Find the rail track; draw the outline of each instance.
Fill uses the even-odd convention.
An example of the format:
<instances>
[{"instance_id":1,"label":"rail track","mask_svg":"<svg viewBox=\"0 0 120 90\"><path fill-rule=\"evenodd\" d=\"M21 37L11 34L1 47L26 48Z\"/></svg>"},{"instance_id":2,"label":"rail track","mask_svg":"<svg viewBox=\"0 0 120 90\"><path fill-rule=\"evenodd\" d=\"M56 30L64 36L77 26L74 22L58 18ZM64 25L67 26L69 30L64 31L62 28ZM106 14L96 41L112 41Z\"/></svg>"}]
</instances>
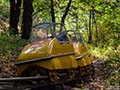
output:
<instances>
[{"instance_id":1,"label":"rail track","mask_svg":"<svg viewBox=\"0 0 120 90\"><path fill-rule=\"evenodd\" d=\"M94 76L94 71L93 73L87 76L83 77L79 78L76 76L75 78L71 79L66 79L68 80L64 79L66 80L62 79L61 81L57 81L53 82L51 81L49 76L44 76L46 75L42 76L38 76L24 77L20 77L4 78L0 78L0 90L71 90L73 89L69 89L73 87L77 87L75 86L76 84L81 82L81 78L84 80L87 78L85 77L91 76L91 78L93 78L92 76ZM71 87L68 89L66 89L65 85L66 87L66 85L71 86Z\"/></svg>"},{"instance_id":2,"label":"rail track","mask_svg":"<svg viewBox=\"0 0 120 90\"><path fill-rule=\"evenodd\" d=\"M42 80L46 80L49 78L45 76L46 77L21 77L7 78L0 78L0 90L64 90L64 87L62 82L51 82L47 83L49 82L45 83L47 82L42 82Z\"/></svg>"},{"instance_id":3,"label":"rail track","mask_svg":"<svg viewBox=\"0 0 120 90\"><path fill-rule=\"evenodd\" d=\"M61 81L51 82L52 81L48 82L49 78L48 76L44 76L40 77L21 77L5 78L0 78L0 90L75 90L71 88L74 87L78 87L74 85L77 83L75 82L79 81L78 79Z\"/></svg>"}]
</instances>

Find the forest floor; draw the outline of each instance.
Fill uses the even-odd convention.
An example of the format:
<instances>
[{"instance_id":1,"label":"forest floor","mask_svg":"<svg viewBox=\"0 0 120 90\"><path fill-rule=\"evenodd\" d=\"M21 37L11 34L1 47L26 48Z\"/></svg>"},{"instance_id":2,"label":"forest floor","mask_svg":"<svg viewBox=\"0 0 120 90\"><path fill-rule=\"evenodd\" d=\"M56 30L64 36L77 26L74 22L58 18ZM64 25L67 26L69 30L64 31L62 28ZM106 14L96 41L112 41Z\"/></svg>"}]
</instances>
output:
<instances>
[{"instance_id":1,"label":"forest floor","mask_svg":"<svg viewBox=\"0 0 120 90\"><path fill-rule=\"evenodd\" d=\"M93 63L95 72L95 79L91 82L85 83L85 90L103 90L105 86L104 85L105 81L109 76L111 72L111 70L108 70L108 69L105 65L103 60L97 60L97 61Z\"/></svg>"},{"instance_id":2,"label":"forest floor","mask_svg":"<svg viewBox=\"0 0 120 90\"><path fill-rule=\"evenodd\" d=\"M113 86L107 86L109 87L105 86L106 79L107 80L111 74L112 70L111 68L111 70L106 67L106 65L105 65L103 60L98 59L93 61L95 62L93 63L95 72L94 79L94 80L87 82L89 81L86 81L84 82L82 87L81 88L71 87L68 86L67 88L65 85L65 90L120 90L120 87L119 87L115 89L115 87ZM91 79L89 77L86 78Z\"/></svg>"}]
</instances>

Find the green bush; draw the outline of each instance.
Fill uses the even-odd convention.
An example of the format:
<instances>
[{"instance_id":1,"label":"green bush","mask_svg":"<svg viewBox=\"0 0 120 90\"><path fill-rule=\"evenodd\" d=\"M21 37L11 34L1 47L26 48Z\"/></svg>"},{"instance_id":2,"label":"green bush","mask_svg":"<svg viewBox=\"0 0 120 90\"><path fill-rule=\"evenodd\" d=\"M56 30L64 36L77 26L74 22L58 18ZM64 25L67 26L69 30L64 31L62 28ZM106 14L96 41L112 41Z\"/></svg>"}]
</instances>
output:
<instances>
[{"instance_id":1,"label":"green bush","mask_svg":"<svg viewBox=\"0 0 120 90\"><path fill-rule=\"evenodd\" d=\"M91 53L92 55L103 59L109 58L114 56L114 53L112 52L116 52L115 51L114 47L110 46L100 46L96 47L92 46L90 47Z\"/></svg>"},{"instance_id":2,"label":"green bush","mask_svg":"<svg viewBox=\"0 0 120 90\"><path fill-rule=\"evenodd\" d=\"M12 77L16 75L15 72L16 74L16 67L14 66L14 62L15 62L18 56L22 50L23 48L27 43L27 41L23 40L20 39L22 38L18 35L14 36L9 34L9 32L4 32L0 33L0 72L1 70L0 75L0 77Z\"/></svg>"},{"instance_id":3,"label":"green bush","mask_svg":"<svg viewBox=\"0 0 120 90\"><path fill-rule=\"evenodd\" d=\"M9 60L12 61L10 60L14 61L16 59L23 47L27 42L25 40L21 40L20 36L18 35L14 36L10 35L7 31L7 33L0 33L0 60L3 61Z\"/></svg>"},{"instance_id":4,"label":"green bush","mask_svg":"<svg viewBox=\"0 0 120 90\"><path fill-rule=\"evenodd\" d=\"M95 47L91 45L90 48L92 55L93 55L103 60L104 60L105 67L107 71L105 72L109 72L107 76L108 76L105 81L105 88L109 88L109 86L120 86L120 53L118 47L117 49L118 45L118 42L117 45L106 45L100 46L100 45L97 47Z\"/></svg>"},{"instance_id":5,"label":"green bush","mask_svg":"<svg viewBox=\"0 0 120 90\"><path fill-rule=\"evenodd\" d=\"M9 1L7 0L4 0L0 1L0 18L1 16L4 17L8 18L9 16Z\"/></svg>"}]
</instances>

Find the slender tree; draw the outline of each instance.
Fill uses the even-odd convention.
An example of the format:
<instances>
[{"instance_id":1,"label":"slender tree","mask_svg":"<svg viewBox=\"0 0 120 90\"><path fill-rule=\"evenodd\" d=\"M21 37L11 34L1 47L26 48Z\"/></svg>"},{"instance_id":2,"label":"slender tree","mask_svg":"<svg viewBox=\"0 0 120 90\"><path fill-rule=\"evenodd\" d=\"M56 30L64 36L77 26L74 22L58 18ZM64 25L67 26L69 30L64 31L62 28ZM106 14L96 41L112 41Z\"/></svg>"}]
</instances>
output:
<instances>
[{"instance_id":1,"label":"slender tree","mask_svg":"<svg viewBox=\"0 0 120 90\"><path fill-rule=\"evenodd\" d=\"M91 24L92 14L92 10L90 10L89 17L89 22L88 35L88 43L91 43L92 41L92 35Z\"/></svg>"},{"instance_id":2,"label":"slender tree","mask_svg":"<svg viewBox=\"0 0 120 90\"><path fill-rule=\"evenodd\" d=\"M69 1L65 10L65 12L62 17L61 22L62 23L64 24L66 16L67 16L69 9L71 5L72 0L69 0Z\"/></svg>"},{"instance_id":3,"label":"slender tree","mask_svg":"<svg viewBox=\"0 0 120 90\"><path fill-rule=\"evenodd\" d=\"M29 0L24 0L23 3L23 14L22 27L22 34L21 38L24 39L29 39L32 26L32 14L33 10L32 1L34 0L30 0L28 1Z\"/></svg>"},{"instance_id":4,"label":"slender tree","mask_svg":"<svg viewBox=\"0 0 120 90\"><path fill-rule=\"evenodd\" d=\"M18 34L18 25L20 13L21 1L22 0L10 0L10 23L9 21L10 25L10 29L12 32L12 34Z\"/></svg>"},{"instance_id":5,"label":"slender tree","mask_svg":"<svg viewBox=\"0 0 120 90\"><path fill-rule=\"evenodd\" d=\"M55 22L55 18L54 7L54 2L55 1L51 0L51 10L52 22Z\"/></svg>"}]
</instances>

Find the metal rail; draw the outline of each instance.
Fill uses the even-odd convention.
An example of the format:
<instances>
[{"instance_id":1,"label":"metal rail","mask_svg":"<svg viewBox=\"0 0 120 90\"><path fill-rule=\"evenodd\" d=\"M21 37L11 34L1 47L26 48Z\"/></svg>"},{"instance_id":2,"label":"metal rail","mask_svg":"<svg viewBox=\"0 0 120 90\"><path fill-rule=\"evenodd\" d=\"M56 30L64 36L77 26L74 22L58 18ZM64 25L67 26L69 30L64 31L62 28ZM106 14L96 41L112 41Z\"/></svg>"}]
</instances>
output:
<instances>
[{"instance_id":1,"label":"metal rail","mask_svg":"<svg viewBox=\"0 0 120 90\"><path fill-rule=\"evenodd\" d=\"M18 77L6 78L0 78L0 82L9 82L20 81L33 80L42 80L49 79L49 77L47 76L42 76L38 77Z\"/></svg>"},{"instance_id":2,"label":"metal rail","mask_svg":"<svg viewBox=\"0 0 120 90\"><path fill-rule=\"evenodd\" d=\"M52 82L44 83L30 84L26 82L29 80L40 80L48 77L16 77L14 78L0 78L0 83L0 90L64 90L64 87L63 82ZM21 83L18 82L23 81L22 86ZM3 84L1 84L1 83L5 83Z\"/></svg>"}]
</instances>

